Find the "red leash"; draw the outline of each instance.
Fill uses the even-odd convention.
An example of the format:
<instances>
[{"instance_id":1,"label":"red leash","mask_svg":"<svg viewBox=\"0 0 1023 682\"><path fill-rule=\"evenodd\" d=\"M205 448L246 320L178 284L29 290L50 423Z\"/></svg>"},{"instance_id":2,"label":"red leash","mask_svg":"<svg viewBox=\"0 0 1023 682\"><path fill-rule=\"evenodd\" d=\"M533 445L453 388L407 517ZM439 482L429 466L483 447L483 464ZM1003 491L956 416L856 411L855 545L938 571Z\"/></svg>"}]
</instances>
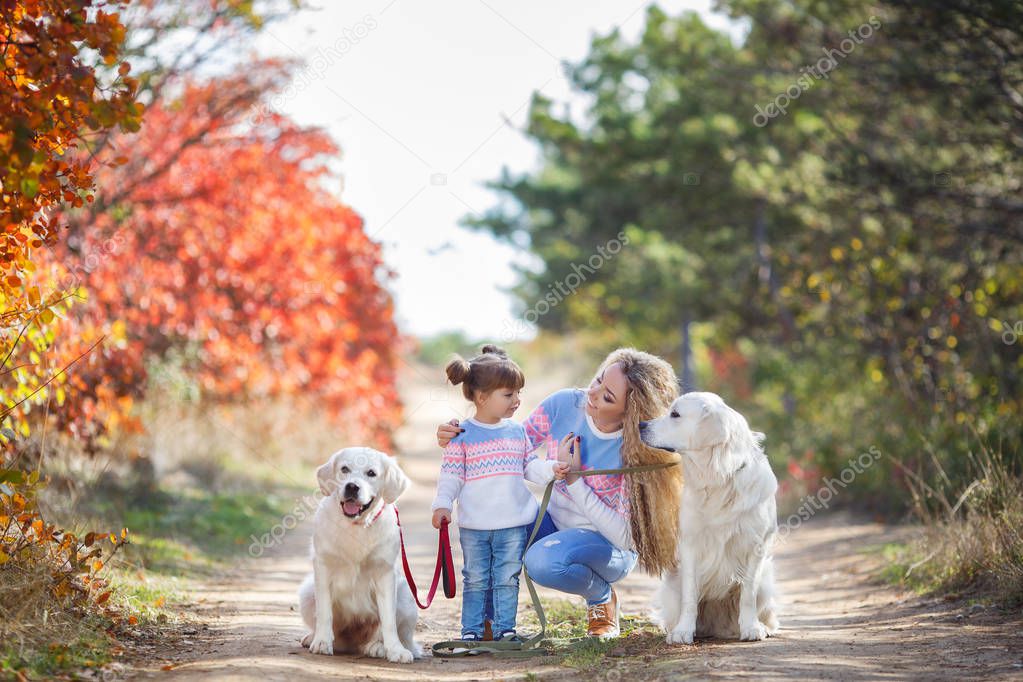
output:
<instances>
[{"instance_id":1,"label":"red leash","mask_svg":"<svg viewBox=\"0 0 1023 682\"><path fill-rule=\"evenodd\" d=\"M455 597L455 586L454 571L448 529L449 523L447 519L442 520L441 527L439 531L439 542L436 566L431 585L424 605L419 599L417 588L413 578L407 557L397 507L395 507L396 518L398 526L403 566L406 579L416 602L420 609L427 609L433 601L439 583L442 577L445 597L450 598Z\"/></svg>"}]
</instances>

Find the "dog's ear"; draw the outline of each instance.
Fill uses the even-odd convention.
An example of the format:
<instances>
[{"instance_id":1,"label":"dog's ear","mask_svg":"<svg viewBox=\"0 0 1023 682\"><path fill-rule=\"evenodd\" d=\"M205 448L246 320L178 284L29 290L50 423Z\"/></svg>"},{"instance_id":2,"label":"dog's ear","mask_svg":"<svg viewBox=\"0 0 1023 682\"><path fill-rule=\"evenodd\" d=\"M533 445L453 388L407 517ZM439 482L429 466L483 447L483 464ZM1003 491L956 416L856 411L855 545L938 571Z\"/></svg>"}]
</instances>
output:
<instances>
[{"instance_id":1,"label":"dog's ear","mask_svg":"<svg viewBox=\"0 0 1023 682\"><path fill-rule=\"evenodd\" d=\"M329 458L327 462L317 468L316 475L321 493L325 496L329 496L336 490L338 483L336 476L336 466L340 453L335 453Z\"/></svg>"},{"instance_id":2,"label":"dog's ear","mask_svg":"<svg viewBox=\"0 0 1023 682\"><path fill-rule=\"evenodd\" d=\"M720 476L727 477L737 470L743 462L740 453L741 446L745 442L744 437L748 438L749 430L744 418L737 412L726 405L722 406L704 405L705 414L700 423L705 437L704 442L710 449L711 465Z\"/></svg>"},{"instance_id":3,"label":"dog's ear","mask_svg":"<svg viewBox=\"0 0 1023 682\"><path fill-rule=\"evenodd\" d=\"M408 489L411 484L410 480L399 467L395 458L387 455L382 455L382 461L384 465L384 472L380 492L386 503L393 503Z\"/></svg>"}]
</instances>

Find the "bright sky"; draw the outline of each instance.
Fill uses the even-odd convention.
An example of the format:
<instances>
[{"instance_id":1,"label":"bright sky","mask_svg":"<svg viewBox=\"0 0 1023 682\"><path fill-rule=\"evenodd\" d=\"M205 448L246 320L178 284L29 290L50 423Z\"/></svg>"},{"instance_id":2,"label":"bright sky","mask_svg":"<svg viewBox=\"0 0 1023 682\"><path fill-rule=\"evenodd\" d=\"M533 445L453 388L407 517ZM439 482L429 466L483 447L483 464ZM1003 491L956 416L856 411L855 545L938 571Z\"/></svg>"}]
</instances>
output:
<instances>
[{"instance_id":1,"label":"bright sky","mask_svg":"<svg viewBox=\"0 0 1023 682\"><path fill-rule=\"evenodd\" d=\"M508 289L517 281L512 265L533 263L527 252L500 244L486 234L458 227L463 215L483 213L499 201L483 184L498 177L503 166L517 173L538 166L536 147L521 132L532 92L539 91L559 102L574 100L560 65L585 57L593 34L605 34L617 25L631 38L642 29L647 3L612 0L525 2L510 0L444 0L436 2L405 0L319 0L320 10L302 12L285 23L273 25L258 46L260 53L304 58L308 65L271 105L302 123L325 127L342 146L343 199L365 218L367 232L383 245L386 263L398 276L389 286L396 299L399 326L406 333L425 335L458 328L472 336L498 339L517 323ZM739 34L724 16L710 15L709 0L665 0L659 5L673 15L690 8L699 11L710 25ZM580 114L584 103L575 97L572 112Z\"/></svg>"}]
</instances>

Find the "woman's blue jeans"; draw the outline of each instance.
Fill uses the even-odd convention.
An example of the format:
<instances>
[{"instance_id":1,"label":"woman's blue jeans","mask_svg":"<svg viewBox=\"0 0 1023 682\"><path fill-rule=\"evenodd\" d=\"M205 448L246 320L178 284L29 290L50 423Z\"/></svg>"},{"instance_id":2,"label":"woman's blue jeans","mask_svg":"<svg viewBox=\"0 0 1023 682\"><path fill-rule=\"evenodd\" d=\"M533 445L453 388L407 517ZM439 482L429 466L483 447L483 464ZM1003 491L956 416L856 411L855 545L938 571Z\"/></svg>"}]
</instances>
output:
<instances>
[{"instance_id":1,"label":"woman's blue jeans","mask_svg":"<svg viewBox=\"0 0 1023 682\"><path fill-rule=\"evenodd\" d=\"M610 600L612 584L624 578L636 565L639 556L634 552L619 549L597 531L575 528L558 530L549 514L545 514L535 540L526 551L524 562L531 579L538 584L561 591L582 596L590 606L605 603Z\"/></svg>"},{"instance_id":2,"label":"woman's blue jeans","mask_svg":"<svg viewBox=\"0 0 1023 682\"><path fill-rule=\"evenodd\" d=\"M519 576L522 565L522 559L531 525L525 525L505 529L491 530L459 529L459 537L463 555L462 636L472 633L482 638L485 618L491 620L495 636L515 628L518 602Z\"/></svg>"},{"instance_id":3,"label":"woman's blue jeans","mask_svg":"<svg viewBox=\"0 0 1023 682\"><path fill-rule=\"evenodd\" d=\"M589 606L606 603L610 599L611 585L628 575L637 563L638 555L634 552L618 549L598 532L575 528L559 531L549 515L545 514L533 543L525 552L524 563L532 580L538 584L564 592L579 595L585 598ZM495 618L493 592L488 588L482 598L484 613L483 618L492 621L495 637L510 628ZM463 635L467 632L481 633L483 629L466 629L466 611L469 597L467 587L463 596ZM474 613L479 609L478 594L472 596ZM524 544L534 524L525 527ZM500 610L506 614L509 606L503 605ZM516 573L515 592L517 599L518 581ZM459 537L464 537L465 529L461 529ZM469 533L484 533L492 531L473 531ZM514 628L514 609L511 622Z\"/></svg>"}]
</instances>

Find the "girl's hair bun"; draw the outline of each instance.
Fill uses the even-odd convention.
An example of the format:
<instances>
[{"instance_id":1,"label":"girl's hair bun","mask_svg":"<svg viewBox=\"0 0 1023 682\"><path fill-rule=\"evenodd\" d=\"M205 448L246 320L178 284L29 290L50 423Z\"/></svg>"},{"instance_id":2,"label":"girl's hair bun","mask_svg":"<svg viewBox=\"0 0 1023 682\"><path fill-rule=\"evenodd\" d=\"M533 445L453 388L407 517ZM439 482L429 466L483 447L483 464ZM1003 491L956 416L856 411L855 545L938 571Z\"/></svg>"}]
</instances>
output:
<instances>
[{"instance_id":1,"label":"girl's hair bun","mask_svg":"<svg viewBox=\"0 0 1023 682\"><path fill-rule=\"evenodd\" d=\"M474 402L479 394L487 394L499 388L518 390L524 386L525 379L520 367L509 358L505 350L495 345L488 344L483 346L479 355L467 360L456 354L444 369L448 379L452 385L462 384L462 391L467 400Z\"/></svg>"},{"instance_id":2,"label":"girl's hair bun","mask_svg":"<svg viewBox=\"0 0 1023 682\"><path fill-rule=\"evenodd\" d=\"M481 350L481 354L492 354L497 355L502 358L508 358L507 352L502 348L498 346L489 344L483 346Z\"/></svg>"},{"instance_id":3,"label":"girl's hair bun","mask_svg":"<svg viewBox=\"0 0 1023 682\"><path fill-rule=\"evenodd\" d=\"M460 356L456 355L448 364L445 369L448 380L454 385L458 385L468 379L471 369L470 363Z\"/></svg>"}]
</instances>

